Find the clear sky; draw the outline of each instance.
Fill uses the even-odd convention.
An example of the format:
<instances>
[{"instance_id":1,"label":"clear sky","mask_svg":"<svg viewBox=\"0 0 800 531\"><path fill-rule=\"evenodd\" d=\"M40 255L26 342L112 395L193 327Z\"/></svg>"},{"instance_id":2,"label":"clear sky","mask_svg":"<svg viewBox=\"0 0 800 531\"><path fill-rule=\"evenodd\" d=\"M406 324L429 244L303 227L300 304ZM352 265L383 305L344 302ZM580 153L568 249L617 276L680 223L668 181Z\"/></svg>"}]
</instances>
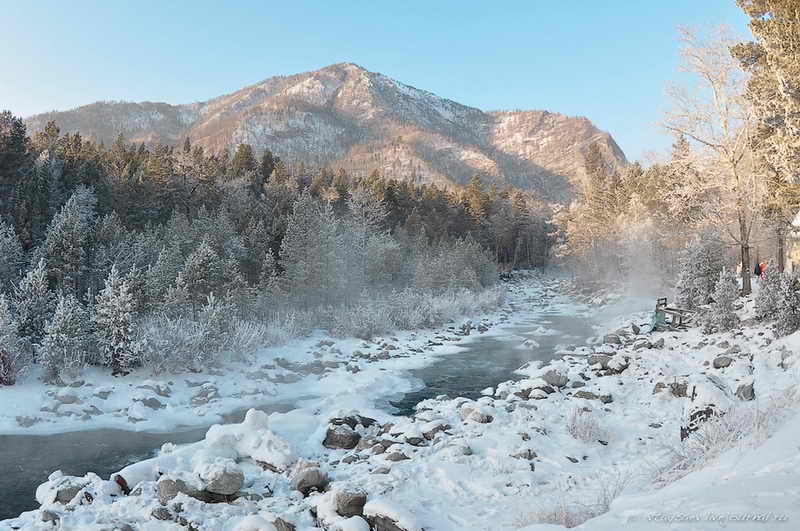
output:
<instances>
[{"instance_id":1,"label":"clear sky","mask_svg":"<svg viewBox=\"0 0 800 531\"><path fill-rule=\"evenodd\" d=\"M665 151L671 142L655 125L667 103L665 87L675 79L678 47L675 40L677 24L701 27L724 23L747 36L746 19L733 0L603 0L451 1L403 2L348 0L340 2L270 1L50 1L0 0L0 108L25 116L49 110L62 110L99 100L162 101L185 104L228 93L271 76L312 70L337 62L352 62L455 101L483 109L545 109L572 115L585 115L601 128L610 131L631 160L641 158L646 149Z\"/></svg>"}]
</instances>

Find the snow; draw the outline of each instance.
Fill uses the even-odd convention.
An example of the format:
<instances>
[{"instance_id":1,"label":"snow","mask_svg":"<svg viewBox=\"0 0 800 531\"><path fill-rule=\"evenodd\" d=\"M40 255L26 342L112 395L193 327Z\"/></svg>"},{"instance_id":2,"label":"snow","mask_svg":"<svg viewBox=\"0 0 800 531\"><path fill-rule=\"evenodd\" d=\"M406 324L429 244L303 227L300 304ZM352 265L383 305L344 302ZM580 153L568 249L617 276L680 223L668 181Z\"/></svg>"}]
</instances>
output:
<instances>
[{"instance_id":1,"label":"snow","mask_svg":"<svg viewBox=\"0 0 800 531\"><path fill-rule=\"evenodd\" d=\"M145 530L154 523L148 514L158 506L154 487L160 477L180 479L198 490L225 473L243 473L242 493L268 496L210 505L180 493L184 517L209 529L273 529L278 516L302 529L319 529L310 509L329 530L369 530L369 518L385 517L407 530L434 530L563 529L550 519L560 507L581 508L594 517L577 528L595 531L626 529L789 529L800 517L800 422L794 393L800 374L800 333L777 339L768 327L753 321L751 301L747 300L738 314L744 325L729 332L704 336L698 328L635 336L631 324L648 322L649 314L630 310L617 296L602 297L624 309L601 323L591 345L567 347L550 363L531 362L518 371L520 377L484 390L478 400L443 396L421 402L412 417L393 416L386 402L419 385L407 373L472 342L478 333L432 348L427 341L454 333L450 331L412 331L370 341L330 339L321 334L258 357L264 372L302 375L295 383L273 383L277 399L291 399L296 407L286 412L249 411L241 423L211 426L203 441L183 446L165 445L156 457L128 466L118 473L142 494L124 497L114 482L89 474L81 479L56 473L36 492L43 509L59 513L66 528L85 528L123 520ZM510 312L496 312L483 318L497 324L482 336L511 337L522 346L525 337L512 335L523 326L540 336L549 333L548 318L553 315L586 315L594 309L557 293L565 284L538 277L508 286ZM149 419L129 426L133 430L145 423L163 425L195 409L180 402L191 395L176 382L150 378L146 390L131 384L131 394L146 411ZM671 460L677 450L704 447L693 438L681 443L680 429L692 409L710 403L727 412L720 429L705 434L719 441L676 468ZM331 450L321 446L331 420L357 414L376 419L377 426L354 428L366 444L351 450ZM220 397L204 405L207 420L251 399L231 392L251 368L226 376L201 375L219 389ZM305 467L316 467L329 478L328 490L305 497L290 488L290 478ZM363 517L337 515L334 491L356 488L368 494ZM91 505L73 502L70 512L54 499L59 487L75 483L95 497ZM354 374L342 366L313 375L295 370L310 361L347 360L361 369ZM31 512L9 521L44 528L39 510ZM121 400L120 379L89 387L96 392L104 386L115 390L106 400ZM612 355L607 369L588 363L588 356L599 351ZM570 434L576 419L592 423L585 440ZM550 370L567 377L568 384L560 389L546 384ZM737 389L753 382L756 400L744 401L736 396ZM399 346L388 359L370 359L385 343ZM154 411L143 406L142 396L157 397L168 405ZM714 369L713 360L723 354L733 359L729 367ZM619 334L623 345L603 344L602 336L612 332ZM155 394L160 382L171 387L170 398ZM750 527L739 520L767 515ZM661 339L664 347L633 347ZM737 429L745 433L733 437L727 432ZM607 404L592 397L609 396ZM88 398L79 386L79 399Z\"/></svg>"}]
</instances>

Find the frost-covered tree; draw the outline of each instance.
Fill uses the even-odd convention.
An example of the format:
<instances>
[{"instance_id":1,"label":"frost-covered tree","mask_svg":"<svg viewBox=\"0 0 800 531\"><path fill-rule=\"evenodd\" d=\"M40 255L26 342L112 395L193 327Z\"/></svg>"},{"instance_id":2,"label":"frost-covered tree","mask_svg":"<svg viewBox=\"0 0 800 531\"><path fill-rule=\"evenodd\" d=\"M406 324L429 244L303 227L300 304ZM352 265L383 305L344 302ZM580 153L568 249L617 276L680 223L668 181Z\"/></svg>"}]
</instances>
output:
<instances>
[{"instance_id":1,"label":"frost-covered tree","mask_svg":"<svg viewBox=\"0 0 800 531\"><path fill-rule=\"evenodd\" d=\"M184 260L179 246L174 244L162 248L155 263L149 265L146 272L146 288L148 300L153 304L158 304L164 302L168 290L175 285L176 278L183 268Z\"/></svg>"},{"instance_id":2,"label":"frost-covered tree","mask_svg":"<svg viewBox=\"0 0 800 531\"><path fill-rule=\"evenodd\" d=\"M780 290L776 311L777 315L776 329L779 335L788 335L800 330L800 280L794 276L783 275L781 279Z\"/></svg>"},{"instance_id":3,"label":"frost-covered tree","mask_svg":"<svg viewBox=\"0 0 800 531\"><path fill-rule=\"evenodd\" d=\"M17 325L14 321L9 304L4 294L0 293L0 385L13 385L16 381L19 374L24 368L26 359L17 331Z\"/></svg>"},{"instance_id":4,"label":"frost-covered tree","mask_svg":"<svg viewBox=\"0 0 800 531\"><path fill-rule=\"evenodd\" d=\"M62 289L74 294L82 291L84 278L89 269L88 248L95 216L95 208L97 201L94 191L80 185L50 223L45 240L34 254L34 261L46 259L48 276Z\"/></svg>"},{"instance_id":5,"label":"frost-covered tree","mask_svg":"<svg viewBox=\"0 0 800 531\"><path fill-rule=\"evenodd\" d=\"M718 332L730 330L737 324L739 320L734 309L734 302L739 298L739 290L738 281L735 274L731 271L727 269L723 269L720 273L712 295L713 302L707 316L707 324L714 330Z\"/></svg>"},{"instance_id":6,"label":"frost-covered tree","mask_svg":"<svg viewBox=\"0 0 800 531\"><path fill-rule=\"evenodd\" d=\"M193 253L187 258L182 271L191 300L194 304L199 305L212 292L220 293L225 283L225 276L227 268L225 262L209 244L208 240L203 240Z\"/></svg>"},{"instance_id":7,"label":"frost-covered tree","mask_svg":"<svg viewBox=\"0 0 800 531\"><path fill-rule=\"evenodd\" d=\"M45 327L54 309L54 295L49 289L46 273L45 261L41 258L35 267L27 273L15 288L13 300L16 316L16 320L19 336L29 343L38 344L44 335Z\"/></svg>"},{"instance_id":8,"label":"frost-covered tree","mask_svg":"<svg viewBox=\"0 0 800 531\"><path fill-rule=\"evenodd\" d=\"M39 350L38 359L44 370L43 378L47 381L55 382L59 380L63 373L75 374L86 364L89 345L89 314L77 298L71 294L59 296L54 314L46 326L45 335Z\"/></svg>"},{"instance_id":9,"label":"frost-covered tree","mask_svg":"<svg viewBox=\"0 0 800 531\"><path fill-rule=\"evenodd\" d=\"M285 283L294 300L306 307L312 307L322 304L328 304L340 297L343 277L341 238L338 233L338 224L330 204L321 204L314 199L308 191L304 191L294 204L281 247L281 264L285 272Z\"/></svg>"},{"instance_id":10,"label":"frost-covered tree","mask_svg":"<svg viewBox=\"0 0 800 531\"><path fill-rule=\"evenodd\" d=\"M757 293L755 299L755 305L756 317L760 319L774 319L780 300L782 289L783 274L778 268L770 266L766 268Z\"/></svg>"},{"instance_id":11,"label":"frost-covered tree","mask_svg":"<svg viewBox=\"0 0 800 531\"><path fill-rule=\"evenodd\" d=\"M16 284L24 270L25 262L25 255L21 244L14 230L13 226L0 219L0 291L7 290Z\"/></svg>"},{"instance_id":12,"label":"frost-covered tree","mask_svg":"<svg viewBox=\"0 0 800 531\"><path fill-rule=\"evenodd\" d=\"M676 287L677 302L681 307L692 309L710 302L720 273L724 266L724 248L722 244L713 233L705 231L687 246L681 259L679 275Z\"/></svg>"},{"instance_id":13,"label":"frost-covered tree","mask_svg":"<svg viewBox=\"0 0 800 531\"><path fill-rule=\"evenodd\" d=\"M136 365L139 360L139 345L135 342L134 329L135 319L134 298L129 289L127 282L119 273L116 266L112 266L111 272L105 282L105 287L96 297L92 319L96 327L95 332L98 345L104 365L112 368L112 374L124 374L126 370Z\"/></svg>"}]
</instances>

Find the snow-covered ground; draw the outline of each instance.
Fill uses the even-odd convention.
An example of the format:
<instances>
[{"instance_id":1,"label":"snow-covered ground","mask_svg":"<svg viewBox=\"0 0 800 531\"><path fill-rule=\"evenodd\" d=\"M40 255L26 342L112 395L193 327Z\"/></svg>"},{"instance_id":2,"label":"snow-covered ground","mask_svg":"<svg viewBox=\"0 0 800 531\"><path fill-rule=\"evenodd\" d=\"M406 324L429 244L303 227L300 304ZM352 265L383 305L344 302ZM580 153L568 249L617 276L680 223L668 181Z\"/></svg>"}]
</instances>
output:
<instances>
[{"instance_id":1,"label":"snow-covered ground","mask_svg":"<svg viewBox=\"0 0 800 531\"><path fill-rule=\"evenodd\" d=\"M614 319L588 346L567 347L553 363L520 368L520 380L501 383L477 401L443 396L421 402L412 417L391 416L384 401L415 386L406 372L454 349L446 339L472 340L452 330L401 335L371 343L314 338L295 349L280 349L291 365L268 362L259 370L301 374L301 380L290 384L266 380L273 394L307 397L288 413L249 412L243 423L211 427L204 441L184 446L165 445L157 457L131 465L110 478L64 476L57 472L36 491L41 508L0 524L0 528L51 528L56 520L65 529L146 529L283 530L290 529L443 531L517 529L528 531L558 528L547 523L584 523L581 529L792 529L800 520L800 425L794 393L800 369L800 334L776 340L770 330L753 322L751 300L740 310L744 325L727 334L702 335L698 328L645 334L636 328L649 319L646 313L627 313ZM587 308L557 295L561 282L536 277L523 285L510 284L508 301L513 307L486 317L485 323L512 323L546 310L586 312ZM709 421L682 443L680 432L690 414L710 406L726 415ZM225 409L214 403L230 396L228 407L247 401L224 388L225 376L213 381L221 396L204 405L207 419ZM317 374L290 368L319 359L342 361L342 366ZM170 407L190 415L189 392L173 380L171 395L185 397ZM178 415L146 420L155 426L185 418ZM492 327L485 334L503 334L502 327ZM238 374L230 389L243 388Z\"/></svg>"}]
</instances>

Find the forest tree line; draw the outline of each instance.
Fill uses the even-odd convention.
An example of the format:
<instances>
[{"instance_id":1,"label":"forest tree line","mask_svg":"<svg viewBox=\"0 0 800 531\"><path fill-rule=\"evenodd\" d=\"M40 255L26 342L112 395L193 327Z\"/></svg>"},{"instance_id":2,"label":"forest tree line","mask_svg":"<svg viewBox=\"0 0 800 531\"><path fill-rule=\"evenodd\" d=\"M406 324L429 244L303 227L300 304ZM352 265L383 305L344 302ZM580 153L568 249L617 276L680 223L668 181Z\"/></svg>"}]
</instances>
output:
<instances>
[{"instance_id":1,"label":"forest tree line","mask_svg":"<svg viewBox=\"0 0 800 531\"><path fill-rule=\"evenodd\" d=\"M365 179L355 179L342 170L286 164L268 150L258 154L245 143L231 153L209 154L188 139L180 146L130 144L121 135L109 148L74 133L62 134L54 122L30 136L23 121L6 110L0 116L0 383L12 384L26 367L41 366L43 380L56 382L88 365L103 365L120 375L140 365L160 370L185 370L227 356L247 357L257 346L278 342L321 326L334 333L364 337L390 329L432 326L472 307L496 303L497 292L489 290L497 280L497 267L543 265L549 250L548 207L526 192L485 187L476 176L464 189L446 190L392 179L374 173Z\"/></svg>"},{"instance_id":2,"label":"forest tree line","mask_svg":"<svg viewBox=\"0 0 800 531\"><path fill-rule=\"evenodd\" d=\"M595 145L587 150L584 176L575 182L575 200L555 214L557 254L588 278L639 280L648 287L676 287L677 303L689 309L702 309L707 330L733 327L733 299L751 293L753 277L762 276L761 264L767 263L756 302L759 318L777 320L779 333L788 334L800 328L799 264L786 262L788 248L797 242L798 228L792 224L800 211L800 11L795 0L737 0L737 4L749 18L752 42L732 37L724 27L702 34L689 29L680 29L682 69L691 76L691 84L669 88L672 104L661 125L675 139L669 159L643 168L638 163L617 169L605 165ZM741 287L733 273L738 269Z\"/></svg>"}]
</instances>

